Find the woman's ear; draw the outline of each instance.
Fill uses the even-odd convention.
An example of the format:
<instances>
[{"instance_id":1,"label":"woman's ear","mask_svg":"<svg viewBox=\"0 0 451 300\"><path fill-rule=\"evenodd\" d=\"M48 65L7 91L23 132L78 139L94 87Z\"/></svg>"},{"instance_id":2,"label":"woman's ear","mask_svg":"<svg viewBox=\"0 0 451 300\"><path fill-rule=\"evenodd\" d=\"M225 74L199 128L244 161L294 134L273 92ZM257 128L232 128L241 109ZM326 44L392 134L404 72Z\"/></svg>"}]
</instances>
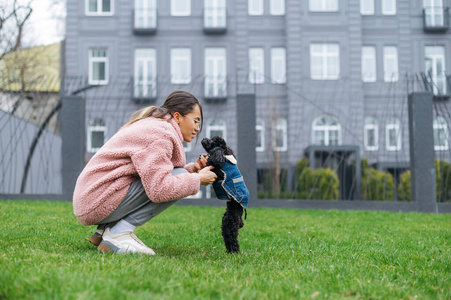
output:
<instances>
[{"instance_id":1,"label":"woman's ear","mask_svg":"<svg viewBox=\"0 0 451 300\"><path fill-rule=\"evenodd\" d=\"M176 122L177 123L179 124L180 123L180 119L181 115L179 112L175 112L173 115L173 117Z\"/></svg>"}]
</instances>

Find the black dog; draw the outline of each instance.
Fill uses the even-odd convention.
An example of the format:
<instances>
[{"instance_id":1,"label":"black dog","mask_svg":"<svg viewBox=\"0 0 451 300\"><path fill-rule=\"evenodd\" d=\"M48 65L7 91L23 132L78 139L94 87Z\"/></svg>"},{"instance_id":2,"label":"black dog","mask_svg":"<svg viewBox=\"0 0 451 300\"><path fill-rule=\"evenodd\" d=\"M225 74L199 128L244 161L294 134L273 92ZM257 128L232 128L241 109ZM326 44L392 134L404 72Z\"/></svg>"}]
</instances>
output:
<instances>
[{"instance_id":1,"label":"black dog","mask_svg":"<svg viewBox=\"0 0 451 300\"><path fill-rule=\"evenodd\" d=\"M238 240L238 230L244 226L243 219L242 221L243 207L237 201L231 200L227 202L227 207L222 219L222 234L226 248L229 253L236 253L240 252L240 248ZM217 181L224 180L224 174L221 169L226 161L225 155L231 155L234 157L233 151L229 148L224 140L220 136L216 136L211 139L205 138L201 141L202 146L207 152L209 156L206 164L214 166L213 172L217 175Z\"/></svg>"}]
</instances>

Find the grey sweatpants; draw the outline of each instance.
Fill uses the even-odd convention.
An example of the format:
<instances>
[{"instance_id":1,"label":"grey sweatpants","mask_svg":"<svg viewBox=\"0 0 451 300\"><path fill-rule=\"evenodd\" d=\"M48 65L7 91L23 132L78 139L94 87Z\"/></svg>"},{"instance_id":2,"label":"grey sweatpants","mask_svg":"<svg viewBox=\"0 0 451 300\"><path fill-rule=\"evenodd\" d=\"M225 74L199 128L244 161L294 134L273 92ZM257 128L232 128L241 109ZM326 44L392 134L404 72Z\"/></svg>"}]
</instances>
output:
<instances>
[{"instance_id":1,"label":"grey sweatpants","mask_svg":"<svg viewBox=\"0 0 451 300\"><path fill-rule=\"evenodd\" d=\"M122 219L135 226L141 226L177 202L178 200L160 203L155 203L150 200L147 195L140 179L138 179L132 183L124 199L112 213L100 222L97 224L99 225L108 223L109 228ZM172 172L173 176L184 173L188 173L186 169L180 168L175 168Z\"/></svg>"}]
</instances>

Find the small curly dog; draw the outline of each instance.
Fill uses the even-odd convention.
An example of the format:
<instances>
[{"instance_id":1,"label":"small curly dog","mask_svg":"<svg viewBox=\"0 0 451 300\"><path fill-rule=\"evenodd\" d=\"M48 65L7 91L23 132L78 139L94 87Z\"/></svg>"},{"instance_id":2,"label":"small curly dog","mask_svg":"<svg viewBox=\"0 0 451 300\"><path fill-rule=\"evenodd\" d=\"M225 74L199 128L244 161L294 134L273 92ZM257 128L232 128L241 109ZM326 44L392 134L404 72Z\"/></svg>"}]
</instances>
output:
<instances>
[{"instance_id":1,"label":"small curly dog","mask_svg":"<svg viewBox=\"0 0 451 300\"><path fill-rule=\"evenodd\" d=\"M236 165L237 163L233 151L229 148L224 140L220 136L216 136L211 139L205 138L200 142L209 155L207 165L214 166L213 172L217 175L217 179L213 185L216 195L219 199L227 200L227 207L222 219L222 234L226 248L229 253L236 253L240 252L240 246L238 240L238 232L244 225L242 218L243 213L243 209L247 208L247 203L249 199L249 193L244 183L243 178Z\"/></svg>"}]
</instances>

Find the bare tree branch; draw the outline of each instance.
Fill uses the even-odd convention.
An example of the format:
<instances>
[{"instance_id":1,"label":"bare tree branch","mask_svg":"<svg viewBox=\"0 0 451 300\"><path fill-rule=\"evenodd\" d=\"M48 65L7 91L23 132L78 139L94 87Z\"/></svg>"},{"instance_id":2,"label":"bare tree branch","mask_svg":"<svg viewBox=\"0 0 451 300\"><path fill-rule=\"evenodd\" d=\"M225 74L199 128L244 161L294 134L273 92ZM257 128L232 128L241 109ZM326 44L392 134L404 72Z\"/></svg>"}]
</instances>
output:
<instances>
[{"instance_id":1,"label":"bare tree branch","mask_svg":"<svg viewBox=\"0 0 451 300\"><path fill-rule=\"evenodd\" d=\"M23 39L25 27L33 11L31 6L32 0L24 3L14 0L12 5L7 5L4 0L0 2L0 60L8 53L20 49L23 43Z\"/></svg>"}]
</instances>

